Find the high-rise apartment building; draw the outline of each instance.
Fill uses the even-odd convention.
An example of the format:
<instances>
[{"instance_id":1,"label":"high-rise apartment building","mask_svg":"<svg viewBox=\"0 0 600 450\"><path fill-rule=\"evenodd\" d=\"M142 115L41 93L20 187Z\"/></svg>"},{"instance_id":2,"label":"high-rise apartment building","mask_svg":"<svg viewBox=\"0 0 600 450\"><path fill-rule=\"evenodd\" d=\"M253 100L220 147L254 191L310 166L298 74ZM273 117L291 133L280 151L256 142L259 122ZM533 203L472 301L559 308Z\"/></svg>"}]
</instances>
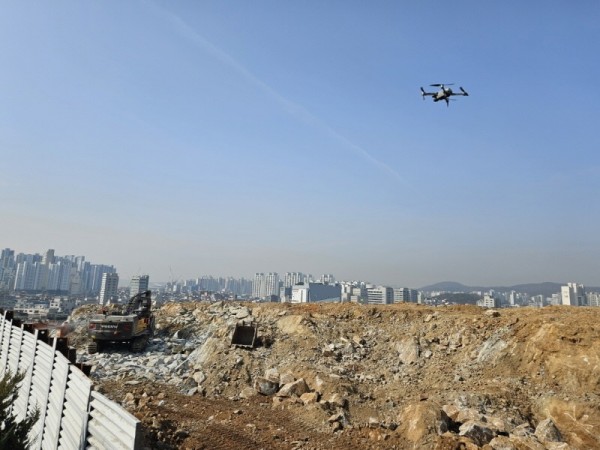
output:
<instances>
[{"instance_id":1,"label":"high-rise apartment building","mask_svg":"<svg viewBox=\"0 0 600 450\"><path fill-rule=\"evenodd\" d=\"M561 287L561 297L563 305L578 306L584 306L586 303L585 294L585 290L583 285L579 285L575 283L567 283L567 285Z\"/></svg>"},{"instance_id":2,"label":"high-rise apartment building","mask_svg":"<svg viewBox=\"0 0 600 450\"><path fill-rule=\"evenodd\" d=\"M304 282L305 278L304 274L300 272L286 272L284 279L283 287L292 287L297 284Z\"/></svg>"},{"instance_id":3,"label":"high-rise apartment building","mask_svg":"<svg viewBox=\"0 0 600 450\"><path fill-rule=\"evenodd\" d=\"M99 303L102 305L112 302L118 298L118 287L119 277L117 273L104 273L102 276L101 289L100 287Z\"/></svg>"},{"instance_id":4,"label":"high-rise apartment building","mask_svg":"<svg viewBox=\"0 0 600 450\"><path fill-rule=\"evenodd\" d=\"M335 277L332 275L334 274L323 274L321 277L320 282L324 284L334 284L335 282Z\"/></svg>"},{"instance_id":5,"label":"high-rise apartment building","mask_svg":"<svg viewBox=\"0 0 600 450\"><path fill-rule=\"evenodd\" d=\"M7 248L0 251L0 290L4 289L8 290L12 288L14 284L14 273L15 267L14 250Z\"/></svg>"},{"instance_id":6,"label":"high-rise apartment building","mask_svg":"<svg viewBox=\"0 0 600 450\"><path fill-rule=\"evenodd\" d=\"M20 291L31 291L35 290L36 281L39 276L40 267L38 261L33 261L30 259L25 259L17 264L14 283L14 289Z\"/></svg>"},{"instance_id":7,"label":"high-rise apartment building","mask_svg":"<svg viewBox=\"0 0 600 450\"><path fill-rule=\"evenodd\" d=\"M252 290L252 297L255 298L261 298L264 291L265 276L264 273L255 273Z\"/></svg>"},{"instance_id":8,"label":"high-rise apartment building","mask_svg":"<svg viewBox=\"0 0 600 450\"><path fill-rule=\"evenodd\" d=\"M55 250L53 249L48 249L42 258L42 264L49 265L50 263L54 263L55 255Z\"/></svg>"},{"instance_id":9,"label":"high-rise apartment building","mask_svg":"<svg viewBox=\"0 0 600 450\"><path fill-rule=\"evenodd\" d=\"M273 272L265 274L263 273L256 273L254 279L252 291L252 296L255 298L265 298L273 295L278 296L279 294L279 278L277 273Z\"/></svg>"},{"instance_id":10,"label":"high-rise apartment building","mask_svg":"<svg viewBox=\"0 0 600 450\"><path fill-rule=\"evenodd\" d=\"M130 284L130 296L132 297L137 294L143 292L147 291L149 287L149 275L138 275L131 278Z\"/></svg>"},{"instance_id":11,"label":"high-rise apartment building","mask_svg":"<svg viewBox=\"0 0 600 450\"><path fill-rule=\"evenodd\" d=\"M278 274L273 272L274 273L268 273L265 278L265 293L263 297L275 296L279 296L279 278Z\"/></svg>"},{"instance_id":12,"label":"high-rise apartment building","mask_svg":"<svg viewBox=\"0 0 600 450\"><path fill-rule=\"evenodd\" d=\"M116 273L116 269L112 266L103 265L99 264L92 264L89 269L90 270L88 279L87 280L86 291L94 295L98 294L100 292L103 275L105 273Z\"/></svg>"}]
</instances>

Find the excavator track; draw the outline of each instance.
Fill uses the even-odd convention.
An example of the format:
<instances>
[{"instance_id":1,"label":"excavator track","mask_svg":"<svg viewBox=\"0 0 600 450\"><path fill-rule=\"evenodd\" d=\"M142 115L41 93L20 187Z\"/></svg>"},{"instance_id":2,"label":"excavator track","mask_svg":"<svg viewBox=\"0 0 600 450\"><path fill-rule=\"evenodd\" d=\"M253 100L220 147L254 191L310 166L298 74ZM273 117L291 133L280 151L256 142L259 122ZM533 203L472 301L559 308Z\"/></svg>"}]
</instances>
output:
<instances>
[{"instance_id":1,"label":"excavator track","mask_svg":"<svg viewBox=\"0 0 600 450\"><path fill-rule=\"evenodd\" d=\"M138 353L142 352L145 348L148 342L148 337L146 336L142 336L135 338L131 343L130 347L132 352L137 353Z\"/></svg>"},{"instance_id":2,"label":"excavator track","mask_svg":"<svg viewBox=\"0 0 600 450\"><path fill-rule=\"evenodd\" d=\"M93 341L89 343L87 347L87 350L89 354L94 354L98 352L99 348L99 347L96 341Z\"/></svg>"}]
</instances>

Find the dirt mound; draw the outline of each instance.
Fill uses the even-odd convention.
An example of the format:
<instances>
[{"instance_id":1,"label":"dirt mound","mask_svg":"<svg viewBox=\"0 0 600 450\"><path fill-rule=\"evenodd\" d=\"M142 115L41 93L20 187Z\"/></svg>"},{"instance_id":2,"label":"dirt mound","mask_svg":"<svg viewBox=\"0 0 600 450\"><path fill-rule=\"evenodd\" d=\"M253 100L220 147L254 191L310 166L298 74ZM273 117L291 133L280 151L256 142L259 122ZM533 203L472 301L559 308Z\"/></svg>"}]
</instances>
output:
<instances>
[{"instance_id":1,"label":"dirt mound","mask_svg":"<svg viewBox=\"0 0 600 450\"><path fill-rule=\"evenodd\" d=\"M433 307L405 304L377 307L352 304L251 304L222 302L214 303L170 303L156 311L157 335L146 354L132 355L117 351L82 358L93 365L92 376L110 398L119 401L145 422L150 448L460 448L600 448L600 391L600 331L597 326L597 308L562 307L485 310L473 306ZM258 347L252 350L230 347L233 329L239 321L253 321L259 326Z\"/></svg>"}]
</instances>

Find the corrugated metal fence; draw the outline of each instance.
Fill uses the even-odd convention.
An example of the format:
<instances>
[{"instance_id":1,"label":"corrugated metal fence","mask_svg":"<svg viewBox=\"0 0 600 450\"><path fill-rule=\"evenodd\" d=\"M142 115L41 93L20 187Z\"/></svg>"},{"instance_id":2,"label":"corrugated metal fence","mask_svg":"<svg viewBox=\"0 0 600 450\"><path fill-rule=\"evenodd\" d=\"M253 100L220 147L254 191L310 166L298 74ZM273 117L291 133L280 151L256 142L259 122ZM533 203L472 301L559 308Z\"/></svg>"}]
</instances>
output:
<instances>
[{"instance_id":1,"label":"corrugated metal fence","mask_svg":"<svg viewBox=\"0 0 600 450\"><path fill-rule=\"evenodd\" d=\"M120 406L99 393L92 390L92 383L84 373L72 364L56 347L62 342L57 338L53 338L51 346L39 339L43 330L34 330L33 334L13 324L5 312L0 318L0 378L7 372L25 372L25 377L20 385L18 397L13 404L13 411L20 420L37 407L40 412L40 418L32 429L30 436L33 441L32 449L133 449L138 450L141 446L141 436L140 421Z\"/></svg>"}]
</instances>

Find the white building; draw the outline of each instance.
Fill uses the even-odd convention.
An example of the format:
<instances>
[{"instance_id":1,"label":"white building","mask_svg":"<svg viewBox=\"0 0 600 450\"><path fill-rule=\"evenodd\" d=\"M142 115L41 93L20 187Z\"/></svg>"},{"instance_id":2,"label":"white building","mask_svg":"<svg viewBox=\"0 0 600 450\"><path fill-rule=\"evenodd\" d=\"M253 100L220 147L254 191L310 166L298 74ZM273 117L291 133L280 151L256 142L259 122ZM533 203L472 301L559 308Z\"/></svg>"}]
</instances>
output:
<instances>
[{"instance_id":1,"label":"white building","mask_svg":"<svg viewBox=\"0 0 600 450\"><path fill-rule=\"evenodd\" d=\"M366 303L368 295L367 294L367 288L364 282L340 282L341 292L341 301L343 302Z\"/></svg>"},{"instance_id":2,"label":"white building","mask_svg":"<svg viewBox=\"0 0 600 450\"><path fill-rule=\"evenodd\" d=\"M321 277L320 282L324 284L331 284L335 283L335 277L332 275L334 274L323 274Z\"/></svg>"},{"instance_id":3,"label":"white building","mask_svg":"<svg viewBox=\"0 0 600 450\"><path fill-rule=\"evenodd\" d=\"M15 313L26 314L28 317L28 319L39 320L44 318L48 315L49 309L48 304L34 304L36 305L20 306L15 306L14 309Z\"/></svg>"},{"instance_id":4,"label":"white building","mask_svg":"<svg viewBox=\"0 0 600 450\"><path fill-rule=\"evenodd\" d=\"M407 288L393 288L393 303L405 302L409 302L418 303L418 291L413 289Z\"/></svg>"},{"instance_id":5,"label":"white building","mask_svg":"<svg viewBox=\"0 0 600 450\"><path fill-rule=\"evenodd\" d=\"M367 288L367 304L390 304L394 303L394 292L391 287L381 286L375 286L377 287Z\"/></svg>"},{"instance_id":6,"label":"white building","mask_svg":"<svg viewBox=\"0 0 600 450\"><path fill-rule=\"evenodd\" d=\"M352 283L346 282L342 282L341 284L340 282L341 294L341 302L350 302L352 293L353 285Z\"/></svg>"},{"instance_id":7,"label":"white building","mask_svg":"<svg viewBox=\"0 0 600 450\"><path fill-rule=\"evenodd\" d=\"M279 277L277 273L272 272L267 274L265 278L265 293L262 297L279 296Z\"/></svg>"},{"instance_id":8,"label":"white building","mask_svg":"<svg viewBox=\"0 0 600 450\"><path fill-rule=\"evenodd\" d=\"M305 284L299 284L292 287L291 303L327 302L341 302L341 285L334 285L318 283L307 283Z\"/></svg>"},{"instance_id":9,"label":"white building","mask_svg":"<svg viewBox=\"0 0 600 450\"><path fill-rule=\"evenodd\" d=\"M490 308L495 308L499 307L499 301L494 296L489 293L485 293L482 299L478 300L476 304L481 307Z\"/></svg>"},{"instance_id":10,"label":"white building","mask_svg":"<svg viewBox=\"0 0 600 450\"><path fill-rule=\"evenodd\" d=\"M149 275L138 275L131 278L130 284L130 296L132 297L139 293L147 291L149 287Z\"/></svg>"},{"instance_id":11,"label":"white building","mask_svg":"<svg viewBox=\"0 0 600 450\"><path fill-rule=\"evenodd\" d=\"M55 312L69 314L76 308L77 304L75 298L63 297L55 297L50 300L49 307L51 310L53 309L57 311Z\"/></svg>"},{"instance_id":12,"label":"white building","mask_svg":"<svg viewBox=\"0 0 600 450\"><path fill-rule=\"evenodd\" d=\"M291 287L297 284L301 283L305 281L305 277L303 273L301 272L286 272L284 279L283 287Z\"/></svg>"},{"instance_id":13,"label":"white building","mask_svg":"<svg viewBox=\"0 0 600 450\"><path fill-rule=\"evenodd\" d=\"M278 273L273 272L265 274L261 273L256 273L253 284L252 294L253 298L261 298L261 299L269 297L273 295L278 296L279 294L279 278Z\"/></svg>"},{"instance_id":14,"label":"white building","mask_svg":"<svg viewBox=\"0 0 600 450\"><path fill-rule=\"evenodd\" d=\"M113 301L118 299L118 287L119 277L117 273L105 273L102 277L101 289L100 290L99 303L103 305L107 304Z\"/></svg>"},{"instance_id":15,"label":"white building","mask_svg":"<svg viewBox=\"0 0 600 450\"><path fill-rule=\"evenodd\" d=\"M577 306L585 306L585 291L583 285L579 285L575 283L567 283L567 285L561 287L561 293L562 305Z\"/></svg>"},{"instance_id":16,"label":"white building","mask_svg":"<svg viewBox=\"0 0 600 450\"><path fill-rule=\"evenodd\" d=\"M600 293L596 292L590 292L586 294L587 300L587 304L590 306L599 307L600 305Z\"/></svg>"},{"instance_id":17,"label":"white building","mask_svg":"<svg viewBox=\"0 0 600 450\"><path fill-rule=\"evenodd\" d=\"M261 298L264 291L265 276L264 273L255 273L252 290L252 297L255 298Z\"/></svg>"}]
</instances>

